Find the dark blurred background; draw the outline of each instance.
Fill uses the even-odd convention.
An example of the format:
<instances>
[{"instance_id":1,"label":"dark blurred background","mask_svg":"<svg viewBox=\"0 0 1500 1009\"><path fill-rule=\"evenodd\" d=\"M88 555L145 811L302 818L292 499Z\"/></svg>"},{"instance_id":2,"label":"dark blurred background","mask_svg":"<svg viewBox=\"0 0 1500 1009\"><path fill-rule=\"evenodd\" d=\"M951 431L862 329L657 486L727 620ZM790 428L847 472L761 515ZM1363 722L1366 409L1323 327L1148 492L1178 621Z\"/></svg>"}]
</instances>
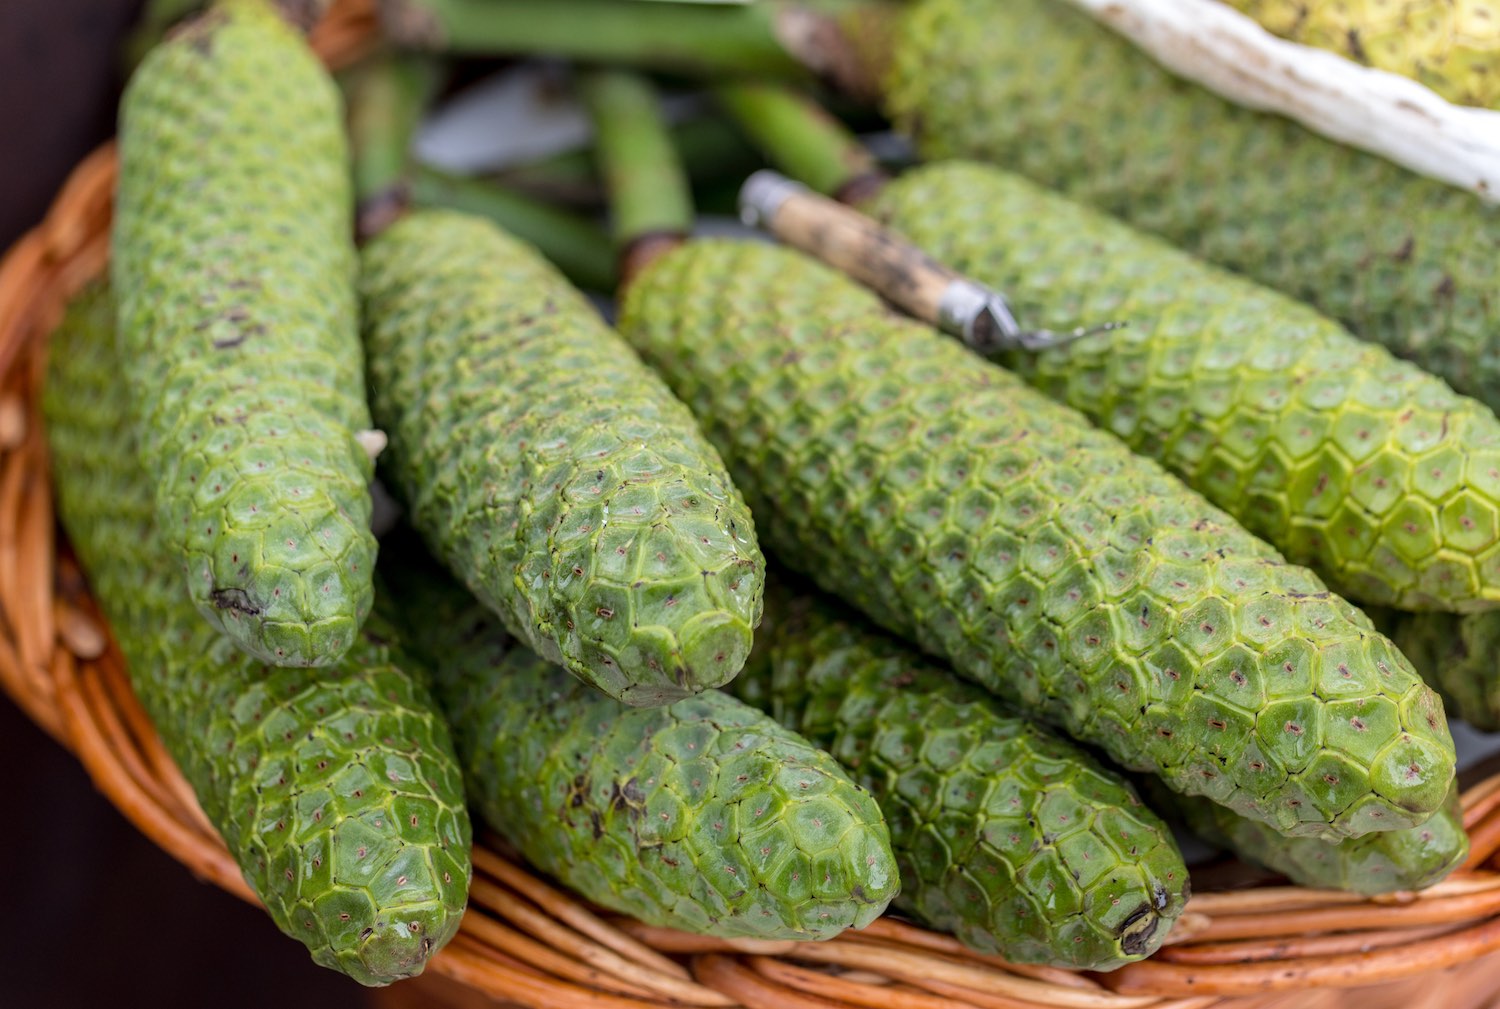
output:
<instances>
[{"instance_id":1,"label":"dark blurred background","mask_svg":"<svg viewBox=\"0 0 1500 1009\"><path fill-rule=\"evenodd\" d=\"M0 948L0 1006L30 1009L93 1009L106 1005L149 1005L157 1009L364 1008L368 1000L356 984L312 965L301 945L282 937L262 912L194 879L184 868L143 839L94 789L76 762L0 695L0 768L4 769L0 858L5 874L0 903L11 925ZM52 196L76 162L111 133L121 80L120 46L144 0L0 0L0 246L2 250L43 217Z\"/></svg>"}]
</instances>

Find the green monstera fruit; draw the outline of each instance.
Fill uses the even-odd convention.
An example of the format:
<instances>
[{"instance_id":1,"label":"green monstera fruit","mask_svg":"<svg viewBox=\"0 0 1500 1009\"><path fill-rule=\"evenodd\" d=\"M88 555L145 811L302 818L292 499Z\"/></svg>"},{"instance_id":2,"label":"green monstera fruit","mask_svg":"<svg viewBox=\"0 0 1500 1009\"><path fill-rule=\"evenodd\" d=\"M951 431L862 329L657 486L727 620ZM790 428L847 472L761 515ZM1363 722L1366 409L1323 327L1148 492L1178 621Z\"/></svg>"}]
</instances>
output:
<instances>
[{"instance_id":1,"label":"green monstera fruit","mask_svg":"<svg viewBox=\"0 0 1500 1009\"><path fill-rule=\"evenodd\" d=\"M398 558L392 549L382 570L393 606L410 619L411 639L432 672L435 691L451 717L474 808L533 864L588 899L647 923L710 935L767 939L825 939L875 920L898 890L899 876L886 825L877 804L828 755L758 711L715 689L655 709L630 707L601 694L524 648L493 614L410 549Z\"/></svg>"},{"instance_id":2,"label":"green monstera fruit","mask_svg":"<svg viewBox=\"0 0 1500 1009\"><path fill-rule=\"evenodd\" d=\"M1332 843L1314 838L1285 838L1262 824L1245 818L1212 803L1176 797L1164 789L1148 790L1148 798L1166 812L1177 812L1194 833L1208 841L1284 875L1297 885L1342 890L1368 895L1423 889L1438 883L1463 863L1469 850L1456 784L1443 807L1423 824L1401 830L1380 832Z\"/></svg>"},{"instance_id":3,"label":"green monstera fruit","mask_svg":"<svg viewBox=\"0 0 1500 1009\"><path fill-rule=\"evenodd\" d=\"M1039 963L1077 969L1109 970L1154 953L1183 909L1189 890L1188 872L1169 831L1120 777L1074 745L1000 707L993 697L825 601L779 586L768 589L766 616L750 660L730 689L827 750L873 795L886 814L904 885L894 905L932 927L950 932L970 947L1020 963Z\"/></svg>"},{"instance_id":4,"label":"green monstera fruit","mask_svg":"<svg viewBox=\"0 0 1500 1009\"><path fill-rule=\"evenodd\" d=\"M686 409L577 292L538 253L481 218L434 209L407 216L366 247L363 281L372 404L390 439L390 471L421 533L443 561L537 653L633 706L659 704L729 681L744 663L760 613L764 567L751 516L721 461Z\"/></svg>"},{"instance_id":5,"label":"green monstera fruit","mask_svg":"<svg viewBox=\"0 0 1500 1009\"><path fill-rule=\"evenodd\" d=\"M52 342L45 408L61 517L126 659L132 687L256 895L282 931L307 945L315 961L373 986L416 975L460 927L470 874L470 828L458 762L446 724L424 686L413 677L388 627L372 620L340 662L321 669L267 666L212 629L196 612L156 530L152 477L140 464L115 347L112 300L98 291L77 302Z\"/></svg>"},{"instance_id":6,"label":"green monstera fruit","mask_svg":"<svg viewBox=\"0 0 1500 1009\"><path fill-rule=\"evenodd\" d=\"M1038 354L1022 350L1004 355L1001 363L1162 463L1292 560L1316 568L1339 591L1355 601L1411 609L1474 611L1500 604L1500 422L1490 409L1290 298L1205 264L1155 238L1001 170L973 163L949 162L920 167L888 185L868 209L947 264L1003 291L1024 324L1062 332L1118 318L1129 326Z\"/></svg>"},{"instance_id":7,"label":"green monstera fruit","mask_svg":"<svg viewBox=\"0 0 1500 1009\"><path fill-rule=\"evenodd\" d=\"M973 158L998 164L1161 236L1200 257L1290 294L1495 408L1500 407L1500 312L1494 265L1500 255L1500 216L1472 194L1420 177L1381 158L1335 143L1279 116L1240 107L1169 73L1126 39L1062 0L917 0L891 33L893 61L883 80L887 110L928 159Z\"/></svg>"},{"instance_id":8,"label":"green monstera fruit","mask_svg":"<svg viewBox=\"0 0 1500 1009\"><path fill-rule=\"evenodd\" d=\"M640 273L624 298L620 328L696 412L750 501L763 539L782 559L1026 712L1100 747L1126 768L1157 771L1178 791L1211 799L1291 835L1335 838L1417 825L1441 807L1453 777L1454 755L1440 703L1396 649L1360 613L1155 464L935 330L891 314L872 293L802 255L761 243L703 240L670 251Z\"/></svg>"},{"instance_id":9,"label":"green monstera fruit","mask_svg":"<svg viewBox=\"0 0 1500 1009\"><path fill-rule=\"evenodd\" d=\"M112 271L118 298L119 339L144 466L152 473L161 545L208 621L263 661L288 666L333 664L351 645L372 604L376 544L369 528L371 462L357 434L370 427L357 325L349 163L337 91L303 40L267 0L223 0L154 49L132 79L122 101L117 209L112 240Z\"/></svg>"}]
</instances>

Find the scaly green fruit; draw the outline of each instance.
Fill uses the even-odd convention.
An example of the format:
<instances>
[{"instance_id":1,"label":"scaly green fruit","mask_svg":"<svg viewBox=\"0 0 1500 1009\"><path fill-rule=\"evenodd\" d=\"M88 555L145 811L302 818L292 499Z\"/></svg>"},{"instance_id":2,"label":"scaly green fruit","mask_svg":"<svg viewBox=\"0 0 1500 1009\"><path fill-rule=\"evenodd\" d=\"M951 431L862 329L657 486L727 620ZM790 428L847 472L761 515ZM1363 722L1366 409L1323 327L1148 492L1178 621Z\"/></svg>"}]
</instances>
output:
<instances>
[{"instance_id":1,"label":"scaly green fruit","mask_svg":"<svg viewBox=\"0 0 1500 1009\"><path fill-rule=\"evenodd\" d=\"M1500 732L1500 612L1459 616L1448 614L1383 614L1382 619L1391 637L1420 673L1439 693L1454 716L1485 732Z\"/></svg>"},{"instance_id":2,"label":"scaly green fruit","mask_svg":"<svg viewBox=\"0 0 1500 1009\"><path fill-rule=\"evenodd\" d=\"M371 463L356 434L369 427L356 316L349 163L337 91L305 43L265 0L223 0L155 49L131 80L122 103L118 192L112 248L121 351L145 468L153 475L163 550L184 573L193 601L209 622L263 661L288 666L331 664L345 654L372 605L376 543L369 529Z\"/></svg>"},{"instance_id":3,"label":"scaly green fruit","mask_svg":"<svg viewBox=\"0 0 1500 1009\"><path fill-rule=\"evenodd\" d=\"M1442 808L1423 824L1401 830L1376 833L1332 843L1313 838L1285 838L1260 823L1239 816L1215 804L1170 796L1163 788L1160 795L1148 790L1148 798L1162 810L1178 813L1190 829L1205 840L1277 872L1301 886L1344 890L1366 895L1425 889L1439 882L1462 864L1470 850L1456 784Z\"/></svg>"},{"instance_id":4,"label":"scaly green fruit","mask_svg":"<svg viewBox=\"0 0 1500 1009\"><path fill-rule=\"evenodd\" d=\"M1500 212L1463 191L1420 177L1384 160L1328 141L1285 119L1232 105L1206 90L1176 79L1128 41L1061 0L917 0L903 24L887 86L888 110L930 159L968 157L995 162L1155 233L1209 261L1228 267L1310 303L1364 338L1384 345L1495 408L1500 408L1500 297L1496 297L1496 263L1500 261Z\"/></svg>"},{"instance_id":5,"label":"scaly green fruit","mask_svg":"<svg viewBox=\"0 0 1500 1009\"><path fill-rule=\"evenodd\" d=\"M886 825L874 800L825 753L734 697L712 690L657 708L630 708L578 682L517 643L489 611L425 563L394 561L383 568L394 604L409 617L412 645L427 656L438 696L451 717L474 808L533 864L588 899L641 921L707 935L769 939L829 939L849 927L862 928L879 916L897 891L899 879Z\"/></svg>"},{"instance_id":6,"label":"scaly green fruit","mask_svg":"<svg viewBox=\"0 0 1500 1009\"><path fill-rule=\"evenodd\" d=\"M1294 561L1317 568L1338 591L1358 601L1410 609L1477 610L1500 605L1500 420L1486 407L1289 298L1205 264L1153 237L987 165L951 162L923 167L888 185L870 209L938 259L1003 291L1024 325L1065 331L1115 318L1130 326L1039 354L1024 351L1005 355L1001 362L1053 397L1074 406L1142 453L1155 457Z\"/></svg>"},{"instance_id":7,"label":"scaly green fruit","mask_svg":"<svg viewBox=\"0 0 1500 1009\"><path fill-rule=\"evenodd\" d=\"M641 272L624 299L620 328L698 414L752 504L762 535L781 558L1017 707L1096 745L1129 769L1156 771L1181 793L1203 795L1289 834L1340 837L1416 825L1438 810L1452 781L1454 756L1439 700L1360 613L1171 476L1083 418L928 327L890 313L873 294L801 254L760 243L704 241L671 251Z\"/></svg>"},{"instance_id":8,"label":"scaly green fruit","mask_svg":"<svg viewBox=\"0 0 1500 1009\"><path fill-rule=\"evenodd\" d=\"M1186 902L1189 876L1169 830L1117 775L1075 746L1002 709L984 690L963 683L907 646L814 597L768 589L766 617L747 665L731 691L830 752L875 799L886 815L903 885L894 905L931 927L952 933L971 948L1019 963L1040 963L1076 969L1111 970L1157 950Z\"/></svg>"},{"instance_id":9,"label":"scaly green fruit","mask_svg":"<svg viewBox=\"0 0 1500 1009\"><path fill-rule=\"evenodd\" d=\"M1500 8L1488 0L1225 0L1278 36L1348 56L1356 62L1413 78L1455 104L1489 107L1500 107Z\"/></svg>"},{"instance_id":10,"label":"scaly green fruit","mask_svg":"<svg viewBox=\"0 0 1500 1009\"><path fill-rule=\"evenodd\" d=\"M750 512L688 410L537 252L480 218L435 209L410 215L366 247L362 283L372 402L390 440L391 475L434 552L535 651L616 698L637 706L663 703L729 681L744 663L760 613L764 568Z\"/></svg>"},{"instance_id":11,"label":"scaly green fruit","mask_svg":"<svg viewBox=\"0 0 1500 1009\"><path fill-rule=\"evenodd\" d=\"M460 771L446 724L424 687L409 675L388 628L373 620L342 661L327 669L269 667L246 654L198 617L156 531L152 498L153 476L139 465L113 331L114 304L101 293L79 302L52 341L45 405L60 514L123 651L134 690L248 882L282 932L306 944L316 962L374 986L416 975L460 927L470 873L470 829Z\"/></svg>"}]
</instances>

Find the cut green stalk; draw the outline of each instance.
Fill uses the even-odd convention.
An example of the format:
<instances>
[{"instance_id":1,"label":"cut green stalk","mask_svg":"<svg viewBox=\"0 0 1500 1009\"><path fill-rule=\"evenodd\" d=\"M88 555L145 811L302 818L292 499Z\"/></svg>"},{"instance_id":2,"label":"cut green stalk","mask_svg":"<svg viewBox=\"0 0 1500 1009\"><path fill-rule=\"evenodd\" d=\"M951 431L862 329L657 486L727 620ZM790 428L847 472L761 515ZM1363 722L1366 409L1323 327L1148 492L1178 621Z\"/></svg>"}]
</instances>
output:
<instances>
[{"instance_id":1,"label":"cut green stalk","mask_svg":"<svg viewBox=\"0 0 1500 1009\"><path fill-rule=\"evenodd\" d=\"M720 86L716 95L756 146L765 151L773 151L788 173L824 195L835 196L852 191L863 179L880 177L877 162L844 125L818 105L783 87L759 83Z\"/></svg>"},{"instance_id":2,"label":"cut green stalk","mask_svg":"<svg viewBox=\"0 0 1500 1009\"><path fill-rule=\"evenodd\" d=\"M579 286L602 292L612 291L616 282L615 260L606 231L594 222L516 193L488 180L462 177L421 165L415 167L410 179L410 201L416 207L448 208L487 218L514 235L534 245Z\"/></svg>"},{"instance_id":3,"label":"cut green stalk","mask_svg":"<svg viewBox=\"0 0 1500 1009\"><path fill-rule=\"evenodd\" d=\"M671 140L686 174L695 185L709 184L732 178L736 183L764 163L755 150L746 143L740 132L719 116L697 116L670 127ZM565 151L536 161L502 169L488 176L506 188L550 201L590 207L601 207L607 200L597 168L597 154L590 148Z\"/></svg>"},{"instance_id":4,"label":"cut green stalk","mask_svg":"<svg viewBox=\"0 0 1500 1009\"><path fill-rule=\"evenodd\" d=\"M383 231L411 206L446 208L482 216L538 247L576 283L597 290L611 290L615 280L614 263L604 231L587 221L487 183L419 165L412 156L412 141L428 103L440 84L439 66L433 59L417 54L382 53L355 66L340 79L347 102L360 237L367 239Z\"/></svg>"},{"instance_id":5,"label":"cut green stalk","mask_svg":"<svg viewBox=\"0 0 1500 1009\"><path fill-rule=\"evenodd\" d=\"M348 70L340 79L347 106L357 213L357 226L361 237L368 238L392 222L404 210L408 200L412 140L428 104L441 81L437 62L417 55L380 53Z\"/></svg>"},{"instance_id":6,"label":"cut green stalk","mask_svg":"<svg viewBox=\"0 0 1500 1009\"><path fill-rule=\"evenodd\" d=\"M714 94L740 131L767 160L793 178L820 193L835 197L861 175L879 173L878 165L858 137L807 94L788 86L763 83L727 83L716 86Z\"/></svg>"},{"instance_id":7,"label":"cut green stalk","mask_svg":"<svg viewBox=\"0 0 1500 1009\"><path fill-rule=\"evenodd\" d=\"M674 243L690 233L694 214L687 179L662 116L656 91L644 78L622 71L599 71L582 76L578 87L594 126L602 176L613 199L613 231L625 273L629 275L631 259L665 242Z\"/></svg>"},{"instance_id":8,"label":"cut green stalk","mask_svg":"<svg viewBox=\"0 0 1500 1009\"><path fill-rule=\"evenodd\" d=\"M384 0L382 14L385 33L403 45L473 54L557 53L580 61L642 64L692 74L738 73L807 79L809 75L803 62L790 53L783 41L785 10L795 5L776 3L693 7L673 4L620 3L616 0L572 0L566 3L536 3L532 0Z\"/></svg>"}]
</instances>

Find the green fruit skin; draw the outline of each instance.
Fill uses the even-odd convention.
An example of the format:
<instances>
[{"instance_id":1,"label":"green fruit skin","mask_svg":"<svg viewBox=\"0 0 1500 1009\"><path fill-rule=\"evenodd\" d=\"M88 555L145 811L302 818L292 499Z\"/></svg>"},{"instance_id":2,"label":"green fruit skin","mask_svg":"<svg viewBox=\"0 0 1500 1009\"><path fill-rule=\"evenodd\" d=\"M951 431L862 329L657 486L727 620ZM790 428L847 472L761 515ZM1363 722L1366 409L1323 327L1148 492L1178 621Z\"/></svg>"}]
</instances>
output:
<instances>
[{"instance_id":1,"label":"green fruit skin","mask_svg":"<svg viewBox=\"0 0 1500 1009\"><path fill-rule=\"evenodd\" d=\"M909 647L815 597L773 588L751 658L730 689L831 753L885 811L904 886L894 906L933 928L952 933L971 948L1016 962L1109 971L1157 950L1187 900L1189 876L1170 832L1120 777L1072 744L1002 709L985 691L960 681Z\"/></svg>"},{"instance_id":2,"label":"green fruit skin","mask_svg":"<svg viewBox=\"0 0 1500 1009\"><path fill-rule=\"evenodd\" d=\"M1368 619L1149 460L935 330L889 313L873 294L803 255L761 243L706 241L675 249L641 272L624 300L620 329L697 412L759 518L761 535L779 557L1018 708L1102 749L1128 769L1160 772L1178 792L1208 797L1291 835L1349 836L1416 825L1438 810L1453 778L1454 756L1440 702Z\"/></svg>"},{"instance_id":3,"label":"green fruit skin","mask_svg":"<svg viewBox=\"0 0 1500 1009\"><path fill-rule=\"evenodd\" d=\"M1292 560L1315 568L1346 598L1411 610L1480 610L1500 605L1500 420L1485 407L1298 302L1201 262L1159 240L1008 173L979 164L952 162L923 166L888 186L871 210L938 259L1002 291L1024 325L1066 331L1112 319L1127 320L1128 327L1043 353L1006 353L1000 361L1051 396L1082 411L1138 451L1157 459Z\"/></svg>"},{"instance_id":4,"label":"green fruit skin","mask_svg":"<svg viewBox=\"0 0 1500 1009\"><path fill-rule=\"evenodd\" d=\"M886 824L876 803L831 757L760 712L719 691L712 689L663 707L635 708L603 695L521 646L486 608L427 566L390 562L381 568L396 605L411 618L411 641L429 660L437 695L451 718L474 809L535 867L592 901L647 923L708 935L765 939L827 939L878 918L899 888L899 877Z\"/></svg>"},{"instance_id":5,"label":"green fruit skin","mask_svg":"<svg viewBox=\"0 0 1500 1009\"><path fill-rule=\"evenodd\" d=\"M225 0L153 51L130 82L122 102L117 210L112 241L112 273L118 297L119 342L144 464L154 479L163 550L184 573L193 601L209 622L262 661L285 666L330 665L349 649L372 604L376 542L369 529L371 464L355 433L370 427L357 325L349 163L338 93L301 38L262 0Z\"/></svg>"},{"instance_id":6,"label":"green fruit skin","mask_svg":"<svg viewBox=\"0 0 1500 1009\"><path fill-rule=\"evenodd\" d=\"M1171 75L1131 43L1060 0L918 0L902 25L885 86L888 111L929 159L964 157L994 162L1164 237L1201 258L1232 269L1313 305L1363 338L1382 344L1494 408L1500 407L1500 304L1500 217L1474 195L1419 176L1377 157L1336 144L1280 117L1241 108Z\"/></svg>"},{"instance_id":7,"label":"green fruit skin","mask_svg":"<svg viewBox=\"0 0 1500 1009\"><path fill-rule=\"evenodd\" d=\"M417 974L459 928L468 892L471 832L459 767L446 724L424 686L412 677L383 622L371 620L343 661L321 670L268 666L246 654L198 617L155 531L150 478L138 464L113 335L113 303L98 293L78 303L52 342L45 406L61 517L127 661L132 687L250 885L282 932L306 944L316 962L375 986Z\"/></svg>"},{"instance_id":8,"label":"green fruit skin","mask_svg":"<svg viewBox=\"0 0 1500 1009\"><path fill-rule=\"evenodd\" d=\"M1438 883L1465 862L1469 848L1456 784L1443 807L1423 824L1401 830L1375 833L1334 843L1311 838L1288 838L1212 803L1172 797L1163 789L1160 796L1148 790L1148 798L1162 809L1179 814L1189 828L1205 840L1277 872L1300 886L1343 890L1370 896L1392 892L1424 889Z\"/></svg>"},{"instance_id":9,"label":"green fruit skin","mask_svg":"<svg viewBox=\"0 0 1500 1009\"><path fill-rule=\"evenodd\" d=\"M764 567L750 512L690 413L550 264L530 247L478 217L436 210L411 214L366 247L362 282L373 407L390 438L390 473L433 551L537 653L632 706L660 704L727 682L744 664L760 614Z\"/></svg>"},{"instance_id":10,"label":"green fruit skin","mask_svg":"<svg viewBox=\"0 0 1500 1009\"><path fill-rule=\"evenodd\" d=\"M1500 612L1459 616L1433 613L1415 614L1386 613L1381 616L1388 633L1422 676L1437 690L1454 716L1485 732L1500 732Z\"/></svg>"}]
</instances>

